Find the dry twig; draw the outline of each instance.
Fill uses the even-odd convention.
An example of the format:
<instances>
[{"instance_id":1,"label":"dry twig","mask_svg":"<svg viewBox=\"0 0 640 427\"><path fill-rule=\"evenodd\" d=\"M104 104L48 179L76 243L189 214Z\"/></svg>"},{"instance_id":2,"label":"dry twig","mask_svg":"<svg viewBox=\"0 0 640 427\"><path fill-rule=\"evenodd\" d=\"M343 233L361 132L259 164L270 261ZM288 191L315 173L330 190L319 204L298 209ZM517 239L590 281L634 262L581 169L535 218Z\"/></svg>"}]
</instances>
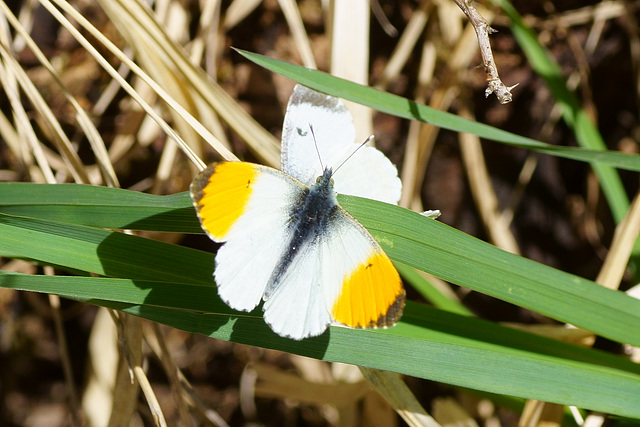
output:
<instances>
[{"instance_id":1,"label":"dry twig","mask_svg":"<svg viewBox=\"0 0 640 427\"><path fill-rule=\"evenodd\" d=\"M510 91L518 85L507 87L500 78L495 63L489 41L489 35L497 31L491 28L483 17L475 8L472 4L472 0L453 0L465 14L475 29L486 75L487 85L485 92L486 98L494 92L498 99L503 105L512 101L512 95Z\"/></svg>"}]
</instances>

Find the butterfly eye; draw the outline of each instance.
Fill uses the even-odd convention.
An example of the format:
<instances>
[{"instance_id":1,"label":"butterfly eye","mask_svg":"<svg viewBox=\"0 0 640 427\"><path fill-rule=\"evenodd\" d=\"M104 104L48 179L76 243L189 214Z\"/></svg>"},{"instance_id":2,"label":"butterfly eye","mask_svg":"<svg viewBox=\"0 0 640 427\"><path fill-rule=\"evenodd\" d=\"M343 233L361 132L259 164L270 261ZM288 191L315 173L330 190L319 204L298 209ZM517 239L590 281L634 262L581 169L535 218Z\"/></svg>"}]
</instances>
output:
<instances>
[{"instance_id":1,"label":"butterfly eye","mask_svg":"<svg viewBox=\"0 0 640 427\"><path fill-rule=\"evenodd\" d=\"M318 176L316 179L316 185L318 182L319 184L322 178L322 176Z\"/></svg>"}]
</instances>

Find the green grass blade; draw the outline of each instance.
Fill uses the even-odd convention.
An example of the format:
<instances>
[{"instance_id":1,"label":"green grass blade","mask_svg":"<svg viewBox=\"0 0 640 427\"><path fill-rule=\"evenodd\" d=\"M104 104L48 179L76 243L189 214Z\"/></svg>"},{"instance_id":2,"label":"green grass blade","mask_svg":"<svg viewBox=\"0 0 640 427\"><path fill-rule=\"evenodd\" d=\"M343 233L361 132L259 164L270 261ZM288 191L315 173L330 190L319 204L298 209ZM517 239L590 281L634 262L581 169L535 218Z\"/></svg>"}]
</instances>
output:
<instances>
[{"instance_id":1,"label":"green grass blade","mask_svg":"<svg viewBox=\"0 0 640 427\"><path fill-rule=\"evenodd\" d=\"M0 256L36 260L43 263L106 276L135 279L172 280L184 279L182 269L190 270L192 281L203 284L212 284L213 254L112 231L61 222L0 214Z\"/></svg>"},{"instance_id":2,"label":"green grass blade","mask_svg":"<svg viewBox=\"0 0 640 427\"><path fill-rule=\"evenodd\" d=\"M637 327L640 323L640 301L619 292L604 288L593 282L509 253L445 225L408 210L370 200L342 197L341 204L361 222L381 244L390 257L448 281L538 312L564 322L572 324L622 342L640 344L640 335Z\"/></svg>"},{"instance_id":3,"label":"green grass blade","mask_svg":"<svg viewBox=\"0 0 640 427\"><path fill-rule=\"evenodd\" d=\"M203 233L191 207L183 207L190 204L188 193L183 193L160 197L113 188L69 185L34 185L27 183L0 183L0 192L3 196L0 212L12 215L32 217L95 227L157 231L169 231L187 233ZM435 288L428 283L411 267L398 265L399 271L407 281L437 307L460 313L470 313L465 307L443 295Z\"/></svg>"},{"instance_id":4,"label":"green grass blade","mask_svg":"<svg viewBox=\"0 0 640 427\"><path fill-rule=\"evenodd\" d=\"M399 262L394 263L396 268L401 275L404 281L408 283L416 290L430 303L435 307L439 309L444 310L462 315L471 316L472 312L459 302L453 300L444 294L427 280L421 276L416 269Z\"/></svg>"},{"instance_id":5,"label":"green grass blade","mask_svg":"<svg viewBox=\"0 0 640 427\"><path fill-rule=\"evenodd\" d=\"M437 110L402 97L358 84L321 72L242 50L235 49L241 54L258 65L285 76L316 90L365 105L380 111L403 118L422 121L450 130L474 134L487 139L556 156L587 162L596 162L627 170L640 171L640 155L619 152L591 150L579 148L550 145L533 139L520 136L494 127L464 119L453 114Z\"/></svg>"},{"instance_id":6,"label":"green grass blade","mask_svg":"<svg viewBox=\"0 0 640 427\"><path fill-rule=\"evenodd\" d=\"M71 184L40 185L29 183L17 183L5 182L0 184L0 212L12 215L38 218L97 227L118 229L153 230L186 233L202 233L187 193L182 193L160 197L148 194L113 188Z\"/></svg>"},{"instance_id":7,"label":"green grass blade","mask_svg":"<svg viewBox=\"0 0 640 427\"><path fill-rule=\"evenodd\" d=\"M219 300L213 287L187 283L189 274L185 271L185 282L177 283L88 277L34 276L12 274L0 275L0 284L9 288L52 293L121 310L191 332L241 343L277 349L320 359L378 368L475 389L578 406L626 416L640 416L640 408L633 404L640 390L640 367L624 359L593 350L584 349L476 319L449 313L410 302L402 320L396 327L386 330L359 330L331 327L329 332L319 337L297 342L277 336L262 322L258 309L252 313L235 313Z\"/></svg>"},{"instance_id":8,"label":"green grass blade","mask_svg":"<svg viewBox=\"0 0 640 427\"><path fill-rule=\"evenodd\" d=\"M640 301L619 292L606 289L590 281L543 265L506 252L443 224L402 208L365 199L339 196L340 203L364 224L378 240L391 258L446 280L518 305L567 323L573 324L619 342L640 345L640 337L637 326L640 322ZM179 276L184 268L198 272L199 282L209 281L213 266L212 255L191 249L187 256L175 252L180 247L104 230L40 219L25 218L0 214L0 256L24 257L58 265L65 265L65 257L69 257L69 268L122 278L153 278L158 271L166 281ZM144 205L150 197L157 197L157 205L162 205L162 200L169 200L174 208L183 212L191 203L188 196L141 196ZM125 190L112 190L101 187L84 187L94 189L96 200L106 191L128 192ZM125 199L132 206L136 206L135 195L140 193L129 192ZM80 186L69 186L67 196L73 198L73 189ZM60 203L73 210L73 205L61 198ZM103 227L116 228L105 219ZM0 185L0 200L5 201L2 189ZM71 256L65 251L77 251L77 255ZM192 212L187 215L196 223L195 217Z\"/></svg>"}]
</instances>

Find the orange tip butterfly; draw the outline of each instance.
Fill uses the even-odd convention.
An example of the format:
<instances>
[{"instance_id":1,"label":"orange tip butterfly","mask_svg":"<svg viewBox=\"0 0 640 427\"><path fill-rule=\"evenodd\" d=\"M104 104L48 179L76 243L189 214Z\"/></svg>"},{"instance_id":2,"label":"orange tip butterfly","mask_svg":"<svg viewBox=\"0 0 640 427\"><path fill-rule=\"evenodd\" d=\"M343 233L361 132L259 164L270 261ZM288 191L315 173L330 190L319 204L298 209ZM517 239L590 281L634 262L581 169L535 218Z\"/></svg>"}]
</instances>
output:
<instances>
[{"instance_id":1,"label":"orange tip butterfly","mask_svg":"<svg viewBox=\"0 0 640 427\"><path fill-rule=\"evenodd\" d=\"M339 99L297 85L288 103L284 121L282 141L282 172L272 168L245 162L225 162L212 164L196 176L190 187L191 196L203 229L213 241L223 243L216 256L214 276L219 295L232 309L251 312L263 300L264 321L279 335L297 340L322 334L330 324L359 328L390 327L400 319L405 303L405 292L400 278L391 261L368 231L338 204L335 192L397 203L400 197L401 185L395 166L377 149L366 146L356 151L355 131L350 113ZM348 167L332 170L352 155ZM329 166L322 169L318 157Z\"/></svg>"}]
</instances>

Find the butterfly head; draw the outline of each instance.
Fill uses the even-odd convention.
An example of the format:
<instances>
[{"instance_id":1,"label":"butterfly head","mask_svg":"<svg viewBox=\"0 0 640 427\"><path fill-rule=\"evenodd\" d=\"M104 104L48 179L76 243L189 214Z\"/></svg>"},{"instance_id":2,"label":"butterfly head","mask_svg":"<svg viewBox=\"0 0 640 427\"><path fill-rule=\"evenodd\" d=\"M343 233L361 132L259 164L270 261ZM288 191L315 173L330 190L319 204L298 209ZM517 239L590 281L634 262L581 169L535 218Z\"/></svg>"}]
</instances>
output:
<instances>
[{"instance_id":1,"label":"butterfly head","mask_svg":"<svg viewBox=\"0 0 640 427\"><path fill-rule=\"evenodd\" d=\"M327 192L333 192L334 185L333 174L334 173L332 168L326 167L323 172L323 174L317 177L314 187L320 191Z\"/></svg>"},{"instance_id":2,"label":"butterfly head","mask_svg":"<svg viewBox=\"0 0 640 427\"><path fill-rule=\"evenodd\" d=\"M334 169L330 167L324 166L322 160L313 128L312 124L309 123L310 132L311 132L318 157L323 173L322 175L317 177L316 184L320 184L322 180L330 183L332 188L334 183L332 177L350 158L369 142L375 137L372 135L370 136L362 143L341 163Z\"/></svg>"}]
</instances>

